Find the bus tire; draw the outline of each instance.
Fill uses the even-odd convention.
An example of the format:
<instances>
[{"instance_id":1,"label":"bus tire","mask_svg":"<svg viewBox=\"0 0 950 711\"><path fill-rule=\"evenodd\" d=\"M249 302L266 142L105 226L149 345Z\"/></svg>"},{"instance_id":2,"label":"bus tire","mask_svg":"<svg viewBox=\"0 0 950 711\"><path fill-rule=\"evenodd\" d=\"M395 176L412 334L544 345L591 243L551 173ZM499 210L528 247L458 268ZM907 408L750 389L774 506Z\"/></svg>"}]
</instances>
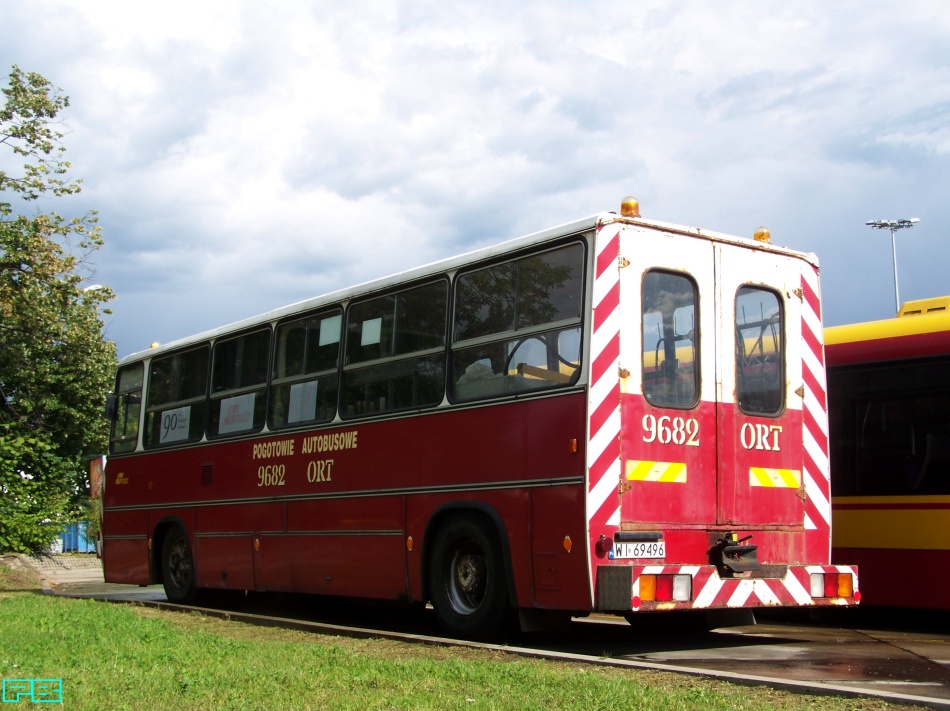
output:
<instances>
[{"instance_id":1,"label":"bus tire","mask_svg":"<svg viewBox=\"0 0 950 711\"><path fill-rule=\"evenodd\" d=\"M162 551L162 578L164 590L169 602L181 604L190 604L196 600L197 594L196 579L193 558L187 536L179 526L173 526L164 539Z\"/></svg>"},{"instance_id":2,"label":"bus tire","mask_svg":"<svg viewBox=\"0 0 950 711\"><path fill-rule=\"evenodd\" d=\"M507 630L510 614L507 586L501 548L496 536L477 518L471 515L454 516L438 530L428 568L430 598L440 627L448 634L470 639L495 641L503 637Z\"/></svg>"}]
</instances>

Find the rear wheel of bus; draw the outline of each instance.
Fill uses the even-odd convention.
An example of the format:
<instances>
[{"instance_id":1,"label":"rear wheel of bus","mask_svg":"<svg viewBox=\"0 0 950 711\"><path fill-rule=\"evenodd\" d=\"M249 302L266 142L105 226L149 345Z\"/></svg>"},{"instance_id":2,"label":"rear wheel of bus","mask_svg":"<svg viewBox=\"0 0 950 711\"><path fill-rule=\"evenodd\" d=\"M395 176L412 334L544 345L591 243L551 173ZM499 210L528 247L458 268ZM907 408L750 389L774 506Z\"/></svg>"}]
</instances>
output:
<instances>
[{"instance_id":1,"label":"rear wheel of bus","mask_svg":"<svg viewBox=\"0 0 950 711\"><path fill-rule=\"evenodd\" d=\"M452 518L440 528L435 537L428 570L430 598L440 626L446 633L470 639L491 640L500 639L507 630L510 614L507 587L501 550L497 537L479 517L467 514Z\"/></svg>"},{"instance_id":2,"label":"rear wheel of bus","mask_svg":"<svg viewBox=\"0 0 950 711\"><path fill-rule=\"evenodd\" d=\"M197 594L196 580L193 560L188 539L184 531L179 526L173 526L165 536L162 549L162 579L166 597L172 603L189 604L195 601Z\"/></svg>"}]
</instances>

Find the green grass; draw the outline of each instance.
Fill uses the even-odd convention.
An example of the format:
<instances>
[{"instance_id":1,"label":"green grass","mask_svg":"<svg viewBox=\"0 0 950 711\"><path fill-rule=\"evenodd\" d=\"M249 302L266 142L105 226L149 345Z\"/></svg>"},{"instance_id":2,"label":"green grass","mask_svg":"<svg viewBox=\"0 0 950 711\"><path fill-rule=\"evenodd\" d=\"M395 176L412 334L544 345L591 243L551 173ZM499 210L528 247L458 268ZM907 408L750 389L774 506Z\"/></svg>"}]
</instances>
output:
<instances>
[{"instance_id":1,"label":"green grass","mask_svg":"<svg viewBox=\"0 0 950 711\"><path fill-rule=\"evenodd\" d=\"M63 706L45 706L51 709L375 709L711 709L818 708L823 709L886 708L873 702L798 696L761 688L748 688L673 674L597 668L524 659L496 652L403 644L379 640L359 640L256 627L189 614L160 612L153 609L40 595L0 566L0 603L0 677L63 679Z\"/></svg>"}]
</instances>

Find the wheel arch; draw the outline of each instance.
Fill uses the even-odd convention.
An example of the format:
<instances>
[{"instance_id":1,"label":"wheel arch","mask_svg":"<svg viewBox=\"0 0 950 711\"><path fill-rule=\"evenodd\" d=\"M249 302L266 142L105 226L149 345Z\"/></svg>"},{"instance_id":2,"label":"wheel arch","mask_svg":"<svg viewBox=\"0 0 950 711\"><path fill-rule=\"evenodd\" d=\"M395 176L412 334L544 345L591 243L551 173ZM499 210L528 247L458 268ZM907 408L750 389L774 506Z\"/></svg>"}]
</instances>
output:
<instances>
[{"instance_id":1,"label":"wheel arch","mask_svg":"<svg viewBox=\"0 0 950 711\"><path fill-rule=\"evenodd\" d=\"M500 546L510 607L518 607L517 594L513 571L510 546L506 525L497 510L487 503L478 501L457 501L444 504L435 510L429 520L424 535L421 559L421 581L424 601L432 600L429 588L429 573L431 553L435 539L443 525L454 516L460 514L474 514L485 526L487 532L495 536Z\"/></svg>"},{"instance_id":2,"label":"wheel arch","mask_svg":"<svg viewBox=\"0 0 950 711\"><path fill-rule=\"evenodd\" d=\"M152 584L164 583L164 576L162 562L162 551L166 537L171 530L179 527L188 540L191 548L192 560L196 562L195 552L192 540L188 533L188 529L183 519L178 516L164 516L155 525L152 536L152 543L150 551L151 573L151 580Z\"/></svg>"}]
</instances>

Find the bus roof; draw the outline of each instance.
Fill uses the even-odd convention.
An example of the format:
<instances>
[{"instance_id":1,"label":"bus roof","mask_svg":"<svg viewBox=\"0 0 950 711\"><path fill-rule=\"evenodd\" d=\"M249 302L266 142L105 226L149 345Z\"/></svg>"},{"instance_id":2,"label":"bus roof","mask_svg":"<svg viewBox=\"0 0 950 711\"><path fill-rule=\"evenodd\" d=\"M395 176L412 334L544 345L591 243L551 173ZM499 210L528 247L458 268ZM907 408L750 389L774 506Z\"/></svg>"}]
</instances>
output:
<instances>
[{"instance_id":1,"label":"bus roof","mask_svg":"<svg viewBox=\"0 0 950 711\"><path fill-rule=\"evenodd\" d=\"M905 302L896 318L825 328L824 333L828 366L855 363L930 356L950 352L950 297Z\"/></svg>"},{"instance_id":2,"label":"bus roof","mask_svg":"<svg viewBox=\"0 0 950 711\"><path fill-rule=\"evenodd\" d=\"M750 239L638 217L624 217L612 212L603 212L591 216L424 265L394 274L297 302L248 318L125 356L120 361L120 365L234 333L283 318L384 290L400 284L436 275L524 248L592 230L600 225L618 222L674 233L704 238L711 241L733 244L747 248L781 254L803 260L818 268L817 255L772 244L757 242Z\"/></svg>"}]
</instances>

